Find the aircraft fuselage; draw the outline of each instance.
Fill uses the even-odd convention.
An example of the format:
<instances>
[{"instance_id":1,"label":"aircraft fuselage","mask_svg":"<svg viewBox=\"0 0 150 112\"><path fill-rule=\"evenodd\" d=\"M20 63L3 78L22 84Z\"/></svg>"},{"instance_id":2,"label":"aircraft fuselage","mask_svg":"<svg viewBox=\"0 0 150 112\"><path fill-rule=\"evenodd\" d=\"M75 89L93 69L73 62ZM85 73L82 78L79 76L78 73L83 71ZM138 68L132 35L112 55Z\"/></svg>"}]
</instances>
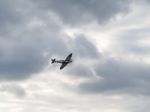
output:
<instances>
[{"instance_id":1,"label":"aircraft fuselage","mask_svg":"<svg viewBox=\"0 0 150 112\"><path fill-rule=\"evenodd\" d=\"M56 60L55 63L71 63L73 61L71 60Z\"/></svg>"}]
</instances>

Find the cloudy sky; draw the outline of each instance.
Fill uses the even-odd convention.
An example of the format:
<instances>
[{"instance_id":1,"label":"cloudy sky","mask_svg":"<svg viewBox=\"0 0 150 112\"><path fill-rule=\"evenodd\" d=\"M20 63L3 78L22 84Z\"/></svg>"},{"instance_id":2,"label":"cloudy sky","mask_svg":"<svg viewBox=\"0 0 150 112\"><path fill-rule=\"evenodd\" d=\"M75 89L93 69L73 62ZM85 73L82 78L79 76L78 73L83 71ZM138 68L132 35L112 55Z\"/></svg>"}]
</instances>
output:
<instances>
[{"instance_id":1,"label":"cloudy sky","mask_svg":"<svg viewBox=\"0 0 150 112\"><path fill-rule=\"evenodd\" d=\"M150 104L150 53L150 39L149 35L150 29L150 16L149 12L150 8L150 0L12 0L0 0L0 111L3 112L143 112L148 112ZM63 70L59 70L60 65L55 64L51 65L50 58L64 59L69 53L73 53L73 62Z\"/></svg>"}]
</instances>

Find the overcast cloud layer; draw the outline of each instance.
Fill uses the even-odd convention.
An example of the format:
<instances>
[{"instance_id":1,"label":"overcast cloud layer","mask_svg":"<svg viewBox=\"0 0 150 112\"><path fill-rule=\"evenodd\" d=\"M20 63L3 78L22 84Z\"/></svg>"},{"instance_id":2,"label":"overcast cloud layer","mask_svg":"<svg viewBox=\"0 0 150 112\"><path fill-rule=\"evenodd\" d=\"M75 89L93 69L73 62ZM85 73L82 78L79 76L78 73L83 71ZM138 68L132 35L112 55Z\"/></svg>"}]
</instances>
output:
<instances>
[{"instance_id":1,"label":"overcast cloud layer","mask_svg":"<svg viewBox=\"0 0 150 112\"><path fill-rule=\"evenodd\" d=\"M5 112L50 112L48 111L55 112L97 112L101 111L106 112L134 112L149 111L150 101L149 97L150 93L149 87L150 85L150 58L150 41L149 37L150 25L149 21L150 17L147 11L150 10L150 4L148 0L130 0L52 0L1 0L0 3L0 80L0 111ZM53 58L64 59L69 53L73 53L73 62L61 71L58 64L50 65L50 59Z\"/></svg>"},{"instance_id":2,"label":"overcast cloud layer","mask_svg":"<svg viewBox=\"0 0 150 112\"><path fill-rule=\"evenodd\" d=\"M80 24L86 24L86 23L91 21L96 20L100 23L106 22L107 21L112 17L121 12L127 12L129 4L128 6L129 1L127 0L126 1L114 0L110 2L109 0L87 0L62 0L61 2L58 0L42 0L44 1L38 0L38 5L40 8L54 11L65 23L73 25ZM64 5L61 4L63 3Z\"/></svg>"}]
</instances>

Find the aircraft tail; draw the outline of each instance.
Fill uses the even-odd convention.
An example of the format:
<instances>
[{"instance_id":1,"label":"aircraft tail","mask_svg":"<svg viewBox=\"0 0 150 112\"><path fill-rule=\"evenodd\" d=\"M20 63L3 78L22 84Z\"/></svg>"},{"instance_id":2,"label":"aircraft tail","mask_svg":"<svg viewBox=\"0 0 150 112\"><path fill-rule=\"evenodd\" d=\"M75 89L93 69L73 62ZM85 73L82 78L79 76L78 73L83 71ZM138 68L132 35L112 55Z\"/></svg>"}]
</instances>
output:
<instances>
[{"instance_id":1,"label":"aircraft tail","mask_svg":"<svg viewBox=\"0 0 150 112\"><path fill-rule=\"evenodd\" d=\"M51 59L51 63L55 63L56 59Z\"/></svg>"}]
</instances>

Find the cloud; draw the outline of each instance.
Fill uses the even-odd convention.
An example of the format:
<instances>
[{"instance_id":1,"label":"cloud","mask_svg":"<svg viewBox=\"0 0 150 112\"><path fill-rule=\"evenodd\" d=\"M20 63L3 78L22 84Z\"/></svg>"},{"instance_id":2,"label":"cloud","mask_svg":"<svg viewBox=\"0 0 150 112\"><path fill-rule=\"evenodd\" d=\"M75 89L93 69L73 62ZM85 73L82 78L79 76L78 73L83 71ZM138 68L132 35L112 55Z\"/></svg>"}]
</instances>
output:
<instances>
[{"instance_id":1,"label":"cloud","mask_svg":"<svg viewBox=\"0 0 150 112\"><path fill-rule=\"evenodd\" d=\"M64 54L64 53L67 49L67 48L63 40L58 35L54 35L49 32L48 34L45 34L44 28L40 33L38 33L32 29L32 32L25 31L22 35L22 32L21 34L19 33L20 29L17 33L18 33L12 40L11 37L13 35L7 35L10 37L7 39L1 38L0 47L1 45L0 52L1 57L0 62L0 78L1 80L10 79L10 80L13 79L13 80L18 79L25 79L34 74L41 71L48 63L50 57L55 54L57 55ZM21 31L24 31L24 29L21 29Z\"/></svg>"},{"instance_id":2,"label":"cloud","mask_svg":"<svg viewBox=\"0 0 150 112\"><path fill-rule=\"evenodd\" d=\"M94 44L95 43L90 42L90 40L88 40L88 38L81 34L80 35L76 35L74 40L73 41L73 48L72 48L76 55L78 55L78 57L83 58L87 58L85 57L90 58L99 58L100 54L98 50Z\"/></svg>"},{"instance_id":3,"label":"cloud","mask_svg":"<svg viewBox=\"0 0 150 112\"><path fill-rule=\"evenodd\" d=\"M15 23L13 24L18 23L16 22L20 19L19 18L17 14L17 13L16 9L18 9L14 7L17 6L13 3L15 2L11 3L7 0L7 1L2 0L0 6L1 19L0 23L1 21L2 27L5 23L5 25L9 25L11 23Z\"/></svg>"},{"instance_id":4,"label":"cloud","mask_svg":"<svg viewBox=\"0 0 150 112\"><path fill-rule=\"evenodd\" d=\"M1 84L0 88L0 92L5 93L12 94L18 97L24 97L26 95L26 91L20 86L16 84L12 84L8 83L9 84Z\"/></svg>"},{"instance_id":5,"label":"cloud","mask_svg":"<svg viewBox=\"0 0 150 112\"><path fill-rule=\"evenodd\" d=\"M149 42L149 27L145 26L147 27L141 28L135 28L127 30L126 30L123 32L117 37L117 40L119 40L117 45L122 46L120 49L123 51L137 55L141 55L146 56L144 55L149 54L150 50L148 49L150 48L149 44L148 40Z\"/></svg>"},{"instance_id":6,"label":"cloud","mask_svg":"<svg viewBox=\"0 0 150 112\"><path fill-rule=\"evenodd\" d=\"M82 34L76 34L73 39L72 39L69 41L70 43L68 47L73 51L73 55L72 60L73 58L73 63L71 64L69 70L68 68L67 73L73 76L80 78L84 78L91 77L93 74L92 69L93 71L93 67L92 67L96 60L100 59L101 57L101 51L100 53L98 49L94 44L94 43L90 41L88 37L87 37Z\"/></svg>"},{"instance_id":7,"label":"cloud","mask_svg":"<svg viewBox=\"0 0 150 112\"><path fill-rule=\"evenodd\" d=\"M27 5L29 7L19 7L18 4L23 4L23 2L19 2L15 1L17 6L18 7L12 6L10 4L10 2L2 1L1 0L2 4L6 7L2 7L0 8L4 8L1 12L4 19L1 20L2 24L1 25L2 28L6 26L8 26L8 28L4 28L1 33L0 36L0 57L1 55L0 62L0 80L21 80L29 78L32 75L41 71L46 66L47 66L49 58L53 55L57 55L64 54L67 50L65 43L66 38L67 40L67 36L66 36L60 32L60 28L59 26L52 15L47 15L43 13L41 14L36 13L36 12L33 5L32 9L31 7ZM20 13L18 14L16 10L20 10ZM26 8L30 9L31 11L30 13ZM16 25L13 21L17 21ZM25 9L27 13L24 13ZM23 14L19 15L21 12ZM47 17L49 19L44 19ZM28 1L28 3L32 3L30 2ZM35 12L34 14L32 13ZM12 14L13 16L10 15Z\"/></svg>"},{"instance_id":8,"label":"cloud","mask_svg":"<svg viewBox=\"0 0 150 112\"><path fill-rule=\"evenodd\" d=\"M74 52L72 53L76 55L74 56L80 58L80 57L89 58L99 58L99 53L97 49L93 43L88 40L86 36L80 35L75 35L75 38L73 39L70 38L61 32L61 27L54 14L49 14L46 12L42 10L38 10L40 13L37 12L37 7L29 1L25 3L26 7L21 7L17 5L19 4L22 6L24 2L20 2L16 0L17 3L12 6L10 6L10 2L3 2L2 0L2 4L5 4L4 10L0 11L11 17L10 13L11 14L13 14L12 18L7 18L7 16L3 15L5 19L4 18L1 22L6 23L1 25L1 27L6 27L4 26L10 25L5 29L3 30L0 36L0 57L1 55L0 62L0 80L21 80L26 79L39 72L42 71L45 66L47 66L49 58L54 55L61 56L68 54L68 52ZM67 43L68 41L66 40L70 40L71 43ZM17 22L15 25L14 20Z\"/></svg>"},{"instance_id":9,"label":"cloud","mask_svg":"<svg viewBox=\"0 0 150 112\"><path fill-rule=\"evenodd\" d=\"M134 2L127 0L126 1L120 0L62 0L36 0L38 1L28 0L23 1L17 0L12 1L10 0L1 0L0 4L1 21L0 32L0 92L1 96L0 111L10 112L11 111L36 111L40 112L59 111L64 112L71 111L95 111L93 112L102 111L123 111L127 112L146 111L149 103L149 97L150 93L149 88L149 61L142 61L146 58L149 58L149 22L148 24L149 16L146 12L149 8L145 3L141 4L135 0ZM53 69L51 65L48 69L47 67L49 60L52 56L59 57L60 59L68 55L71 51L73 54L73 63L63 70ZM66 27L71 29L67 32L72 34L72 30L75 35L71 35L72 37L66 34ZM104 45L101 51L101 46L98 41ZM108 22L116 17L115 21ZM70 25L75 25L75 27L70 27ZM127 16L121 16L127 13ZM102 23L108 23L107 25ZM94 39L96 39L96 44Z\"/></svg>"},{"instance_id":10,"label":"cloud","mask_svg":"<svg viewBox=\"0 0 150 112\"><path fill-rule=\"evenodd\" d=\"M18 25L23 23L24 21L27 17L25 12L29 12L27 11L31 8L29 8L29 3L28 1L24 2L25 1L14 0L14 2L12 2L9 0L1 0L0 3L0 12L1 16L0 17L1 18L0 25L1 23L0 30L0 35L4 35L11 32L12 28L14 31ZM28 10L27 8L28 6Z\"/></svg>"},{"instance_id":11,"label":"cloud","mask_svg":"<svg viewBox=\"0 0 150 112\"><path fill-rule=\"evenodd\" d=\"M128 62L115 59L107 59L109 60L105 60L105 62L100 64L96 66L96 75L100 77L99 79L93 80L90 82L85 82L80 84L79 87L81 91L88 93L102 93L121 94L142 94L149 95L150 92L149 91L147 87L147 86L149 83L149 65L139 62L138 63Z\"/></svg>"},{"instance_id":12,"label":"cloud","mask_svg":"<svg viewBox=\"0 0 150 112\"><path fill-rule=\"evenodd\" d=\"M83 65L82 65L78 63L79 64L74 64L74 66L72 67L70 67L69 71L68 69L68 74L70 74L74 76L79 78L84 77L86 78L87 77L93 76L91 75L93 74L91 69L88 68L90 67Z\"/></svg>"},{"instance_id":13,"label":"cloud","mask_svg":"<svg viewBox=\"0 0 150 112\"><path fill-rule=\"evenodd\" d=\"M103 1L105 0L60 0L62 1L56 0L44 0L42 1L38 0L38 2L36 2L39 7L44 10L46 9L50 11L52 11L58 15L61 19L65 23L72 25L76 25L80 24L87 23L94 20L98 21L99 23L103 23L108 21L113 17L118 14L121 13L127 12L129 9L129 2L128 0L124 1L116 0L111 1L107 0ZM61 5L64 4L66 5Z\"/></svg>"}]
</instances>

